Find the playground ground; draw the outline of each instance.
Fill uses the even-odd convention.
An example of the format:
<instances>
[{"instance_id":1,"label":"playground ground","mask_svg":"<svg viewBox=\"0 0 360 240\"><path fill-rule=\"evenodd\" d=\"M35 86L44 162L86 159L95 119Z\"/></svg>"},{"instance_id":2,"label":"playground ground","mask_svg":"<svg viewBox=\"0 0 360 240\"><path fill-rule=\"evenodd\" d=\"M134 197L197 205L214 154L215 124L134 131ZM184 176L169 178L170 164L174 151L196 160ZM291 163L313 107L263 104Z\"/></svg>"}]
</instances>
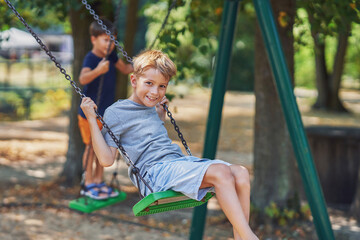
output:
<instances>
[{"instance_id":1,"label":"playground ground","mask_svg":"<svg viewBox=\"0 0 360 240\"><path fill-rule=\"evenodd\" d=\"M131 206L138 201L138 195L126 176L126 165L120 164L120 180L129 197L123 202L106 208L91 214L83 214L67 209L68 202L76 197L80 187L64 188L53 182L62 169L67 149L68 138L67 134L68 118L63 116L50 119L14 122L2 122L0 128L0 239L30 240L35 239L71 239L75 240L86 239L102 240L121 239L129 240L158 239L188 239L193 209L188 209L143 217L133 217ZM217 158L234 163L244 164L252 173L252 161L253 123L255 100L252 93L226 93ZM177 98L171 104L171 109L194 155L201 155L210 96L208 91L198 90L184 98ZM335 114L311 111L309 106L313 95L312 91L296 90L305 125L323 124L360 127L360 92L348 91L344 95L345 104L354 114ZM312 221L293 222L283 227L272 224L252 226L261 239L317 239ZM204 240L232 240L232 228L217 205L216 198L209 201L209 208ZM328 209L336 238L340 240L360 239L360 225L343 211L332 209ZM175 133L168 124L170 137L177 141ZM113 168L107 169L107 178L112 174Z\"/></svg>"}]
</instances>

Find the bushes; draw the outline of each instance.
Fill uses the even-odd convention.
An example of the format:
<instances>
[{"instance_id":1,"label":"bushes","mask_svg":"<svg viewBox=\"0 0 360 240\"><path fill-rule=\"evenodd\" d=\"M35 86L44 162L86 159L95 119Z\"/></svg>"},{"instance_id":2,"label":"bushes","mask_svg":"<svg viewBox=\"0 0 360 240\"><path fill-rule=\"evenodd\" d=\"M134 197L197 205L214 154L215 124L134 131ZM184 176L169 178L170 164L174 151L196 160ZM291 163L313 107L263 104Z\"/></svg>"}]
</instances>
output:
<instances>
[{"instance_id":1,"label":"bushes","mask_svg":"<svg viewBox=\"0 0 360 240\"><path fill-rule=\"evenodd\" d=\"M16 89L2 92L0 96L0 118L3 120L11 120L34 119L45 118L57 116L62 114L70 109L70 100L71 96L70 92L63 89L50 89L46 90L35 88L18 88Z\"/></svg>"}]
</instances>

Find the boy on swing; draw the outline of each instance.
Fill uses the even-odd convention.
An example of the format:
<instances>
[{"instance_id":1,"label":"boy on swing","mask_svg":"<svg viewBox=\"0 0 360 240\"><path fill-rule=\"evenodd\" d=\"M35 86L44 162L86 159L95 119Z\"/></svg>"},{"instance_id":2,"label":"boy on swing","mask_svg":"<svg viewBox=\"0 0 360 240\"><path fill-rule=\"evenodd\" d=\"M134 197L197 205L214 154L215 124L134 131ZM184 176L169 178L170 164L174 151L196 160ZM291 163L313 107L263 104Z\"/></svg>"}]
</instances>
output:
<instances>
[{"instance_id":1,"label":"boy on swing","mask_svg":"<svg viewBox=\"0 0 360 240\"><path fill-rule=\"evenodd\" d=\"M232 165L224 161L203 159L192 156L184 156L179 146L172 143L164 126L165 112L162 104L168 104L165 94L170 78L176 74L176 66L162 51L150 50L142 53L134 58L134 72L130 77L133 94L127 99L117 101L106 110L104 120L116 136L120 138L120 142L136 166L140 169L140 173L155 192L172 189L194 199L201 200L208 191L215 191L220 206L233 226L235 240L253 240L258 239L249 227L250 201L250 181L247 169L239 165ZM101 132L97 126L95 110L98 106L89 98L83 98L81 106L89 122L94 150L102 166L111 166L114 162L114 157L117 151L117 146L106 131ZM139 190L147 195L150 191L140 182ZM136 185L134 177L131 175L133 183Z\"/></svg>"},{"instance_id":2,"label":"boy on swing","mask_svg":"<svg viewBox=\"0 0 360 240\"><path fill-rule=\"evenodd\" d=\"M125 64L122 60L118 58L114 47L114 43L110 43L110 38L98 23L95 21L90 24L89 31L91 36L92 50L85 56L79 78L80 84L84 85L84 94L99 103L98 110L102 116L106 108L114 102L115 94L116 69L125 74L131 73L133 69L131 64ZM78 117L78 122L80 131L85 147L82 161L85 172L84 187L83 194L91 198L99 200L117 196L118 192L114 191L110 186L107 186L103 180L104 167L100 165L93 150L90 133L89 124L81 108L79 106ZM102 19L108 29L113 29L113 25L108 19ZM102 127L100 121L97 122L100 129ZM99 93L102 83L102 88Z\"/></svg>"}]
</instances>

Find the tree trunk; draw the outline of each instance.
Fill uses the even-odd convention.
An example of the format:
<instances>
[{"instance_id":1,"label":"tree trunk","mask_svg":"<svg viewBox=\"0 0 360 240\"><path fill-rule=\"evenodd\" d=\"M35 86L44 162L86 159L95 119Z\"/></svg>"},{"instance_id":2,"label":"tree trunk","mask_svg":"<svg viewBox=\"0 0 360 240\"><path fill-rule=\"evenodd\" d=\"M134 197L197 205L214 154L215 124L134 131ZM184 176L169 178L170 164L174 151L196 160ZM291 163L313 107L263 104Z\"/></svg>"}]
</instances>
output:
<instances>
[{"instance_id":1,"label":"tree trunk","mask_svg":"<svg viewBox=\"0 0 360 240\"><path fill-rule=\"evenodd\" d=\"M73 90L71 105L70 116L70 123L68 132L69 134L69 139L67 157L61 176L63 179L65 185L70 186L80 182L82 167L82 157L84 149L84 145L82 141L78 125L77 115L80 102L80 96ZM83 60L86 54L91 48L90 38L88 30L89 26L92 21L92 17L86 14L84 8L79 9L78 11L70 10L70 20L72 28L72 35L74 43L73 79L77 84L79 86L78 78L82 67Z\"/></svg>"},{"instance_id":2,"label":"tree trunk","mask_svg":"<svg viewBox=\"0 0 360 240\"><path fill-rule=\"evenodd\" d=\"M350 25L343 32L339 33L337 49L334 61L333 70L332 68L333 73L330 75L326 66L325 51L326 53L325 39L321 39L320 34L312 29L311 33L314 43L315 62L316 72L316 83L318 94L316 102L313 106L313 108L318 109L322 109L330 111L345 112L347 111L341 102L339 98L339 92L342 74L344 68L346 51L348 43L348 38L350 31ZM313 20L312 13L308 11L309 21L311 25L314 21Z\"/></svg>"},{"instance_id":3,"label":"tree trunk","mask_svg":"<svg viewBox=\"0 0 360 240\"><path fill-rule=\"evenodd\" d=\"M330 92L330 96L329 109L331 110L343 112L347 111L341 102L339 98L339 91L341 82L341 78L342 76L345 63L346 50L347 50L348 43L348 39L350 32L350 26L346 27L344 31L339 33L337 49L333 67L333 74L331 75L330 88L329 86Z\"/></svg>"},{"instance_id":4,"label":"tree trunk","mask_svg":"<svg viewBox=\"0 0 360 240\"><path fill-rule=\"evenodd\" d=\"M285 207L287 203L290 199L294 199L295 193L295 163L290 139L286 124L274 83L269 63L265 49L259 27L257 27L255 44L255 66L257 66L255 73L255 90L256 102L255 125L254 160L254 180L252 190L252 201L254 205L262 210L272 202L274 202L281 207ZM292 31L295 12L295 1L279 0L272 2L275 19L278 19L279 12L286 12L288 19L288 24L284 27L277 26L291 76L294 76L294 61L293 36Z\"/></svg>"},{"instance_id":5,"label":"tree trunk","mask_svg":"<svg viewBox=\"0 0 360 240\"><path fill-rule=\"evenodd\" d=\"M133 57L134 51L133 53L136 32L138 23L138 14L139 0L133 0L128 2L127 11L126 29L124 43L124 48L128 55L128 56ZM122 99L127 98L128 93L127 89L128 83L128 75L125 75L121 73L118 73L116 91L116 99Z\"/></svg>"},{"instance_id":6,"label":"tree trunk","mask_svg":"<svg viewBox=\"0 0 360 240\"><path fill-rule=\"evenodd\" d=\"M313 108L320 109L325 108L325 106L328 106L329 100L329 85L328 80L329 82L328 71L326 66L325 53L325 48L326 48L324 39L321 39L320 34L313 29L311 29L311 34L314 41L315 68L316 76L316 85L318 92L317 100L313 107ZM312 15L309 11L308 13L310 24L314 21Z\"/></svg>"}]
</instances>

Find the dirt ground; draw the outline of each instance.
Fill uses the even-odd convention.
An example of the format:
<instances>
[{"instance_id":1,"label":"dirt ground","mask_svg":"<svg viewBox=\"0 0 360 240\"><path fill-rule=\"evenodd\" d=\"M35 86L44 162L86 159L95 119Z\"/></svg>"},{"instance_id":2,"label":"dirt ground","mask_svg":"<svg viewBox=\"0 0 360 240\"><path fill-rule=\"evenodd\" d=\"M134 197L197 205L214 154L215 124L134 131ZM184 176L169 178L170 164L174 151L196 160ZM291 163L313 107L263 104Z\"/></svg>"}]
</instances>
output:
<instances>
[{"instance_id":1,"label":"dirt ground","mask_svg":"<svg viewBox=\"0 0 360 240\"><path fill-rule=\"evenodd\" d=\"M57 185L53 181L59 174L65 161L68 141L67 130L69 119L65 116L50 119L14 122L0 122L0 239L32 240L37 239L90 239L99 240L123 239L127 240L160 239L188 239L192 215L192 208L143 217L134 217L131 208L139 199L127 176L125 164L119 163L120 181L128 195L124 202L108 207L91 214L84 214L67 209L69 201L76 197L80 187L66 188ZM253 122L255 99L252 93L226 93L217 157L232 163L244 164L252 173ZM203 144L210 93L204 90L194 90L184 98L178 98L173 101L170 108L194 155L201 155ZM352 91L342 92L345 104L354 114L335 114L311 111L309 107L313 91L297 90L296 93L305 125L321 124L334 125L360 126L360 93ZM305 221L300 223L294 223L289 226L256 225L252 226L261 239L317 239L312 221ZM208 214L204 239L211 240L225 240L232 239L232 231L230 225L220 210L215 198L208 203ZM360 225L353 219L347 216L345 212L329 208L332 225L337 239L360 239ZM177 137L170 124L167 124L170 137L179 144ZM106 178L110 177L116 166L106 169ZM176 92L186 92L190 89L180 88Z\"/></svg>"}]
</instances>

